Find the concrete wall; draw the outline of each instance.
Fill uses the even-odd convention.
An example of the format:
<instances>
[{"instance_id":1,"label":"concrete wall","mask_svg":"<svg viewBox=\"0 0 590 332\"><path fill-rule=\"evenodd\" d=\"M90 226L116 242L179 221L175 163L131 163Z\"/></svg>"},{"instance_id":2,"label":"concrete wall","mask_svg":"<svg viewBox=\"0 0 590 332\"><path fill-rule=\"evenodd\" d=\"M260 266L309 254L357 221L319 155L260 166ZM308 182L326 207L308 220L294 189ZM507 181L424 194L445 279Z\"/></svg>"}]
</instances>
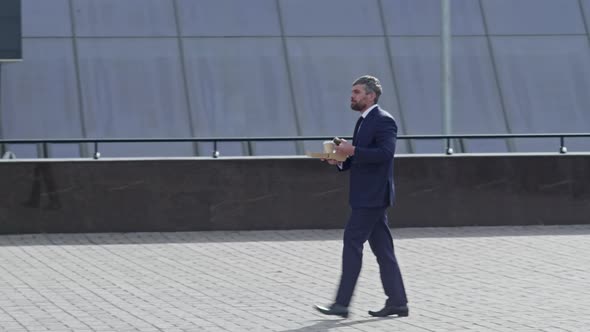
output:
<instances>
[{"instance_id":1,"label":"concrete wall","mask_svg":"<svg viewBox=\"0 0 590 332\"><path fill-rule=\"evenodd\" d=\"M350 211L347 204L348 175L316 160L303 158L251 159L122 160L48 161L4 161L0 163L0 233L81 232L111 232L333 228L342 228ZM491 225L565 224L589 223L590 217L590 155L546 156L409 156L396 158L397 205L389 211L392 227Z\"/></svg>"}]
</instances>

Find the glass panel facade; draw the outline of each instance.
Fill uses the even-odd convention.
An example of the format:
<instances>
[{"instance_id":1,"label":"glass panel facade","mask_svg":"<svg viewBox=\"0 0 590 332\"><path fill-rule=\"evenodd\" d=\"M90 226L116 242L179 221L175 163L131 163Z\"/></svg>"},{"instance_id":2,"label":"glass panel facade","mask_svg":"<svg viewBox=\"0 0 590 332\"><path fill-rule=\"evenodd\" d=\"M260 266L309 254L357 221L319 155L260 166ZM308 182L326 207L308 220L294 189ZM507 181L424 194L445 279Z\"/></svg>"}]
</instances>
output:
<instances>
[{"instance_id":1,"label":"glass panel facade","mask_svg":"<svg viewBox=\"0 0 590 332\"><path fill-rule=\"evenodd\" d=\"M22 0L21 4L22 12L22 29L24 37L65 37L72 36L71 25L69 0Z\"/></svg>"},{"instance_id":2,"label":"glass panel facade","mask_svg":"<svg viewBox=\"0 0 590 332\"><path fill-rule=\"evenodd\" d=\"M453 63L454 71L452 122L453 134L503 133L507 131L497 88L495 83L493 70L486 39L482 37L462 37L454 39L453 44L454 59ZM400 93L404 119L406 120L407 132L414 134L443 134L443 120L441 102L440 39L435 37L392 37L391 46ZM464 142L466 151L506 151L507 147L501 140L487 141L470 140ZM442 144L440 141L415 141L415 152L440 152Z\"/></svg>"},{"instance_id":3,"label":"glass panel facade","mask_svg":"<svg viewBox=\"0 0 590 332\"><path fill-rule=\"evenodd\" d=\"M223 38L186 38L184 42L188 85L197 136L205 137L268 136L290 136L297 135L297 128L290 90L282 43L279 38L240 38L228 40ZM276 143L257 144L256 152L267 152L275 154L281 151L278 147L290 146L285 152L294 153L294 143Z\"/></svg>"},{"instance_id":4,"label":"glass panel facade","mask_svg":"<svg viewBox=\"0 0 590 332\"><path fill-rule=\"evenodd\" d=\"M102 0L98 1L94 0L74 0L73 4L76 33L79 36L176 36L176 29L174 9L172 0Z\"/></svg>"},{"instance_id":5,"label":"glass panel facade","mask_svg":"<svg viewBox=\"0 0 590 332\"><path fill-rule=\"evenodd\" d=\"M582 6L583 11L582 12L583 17L584 15L586 26L586 30L588 30L588 28L590 25L590 0L580 0L580 2ZM585 32L588 33L588 31Z\"/></svg>"},{"instance_id":6,"label":"glass panel facade","mask_svg":"<svg viewBox=\"0 0 590 332\"><path fill-rule=\"evenodd\" d=\"M178 8L179 23L181 28L182 36L281 36L280 29L279 19L277 11L276 0L250 0L246 1L238 0L176 0Z\"/></svg>"},{"instance_id":7,"label":"glass panel facade","mask_svg":"<svg viewBox=\"0 0 590 332\"><path fill-rule=\"evenodd\" d=\"M494 35L512 35L516 34L520 35L524 34L531 35L556 34L586 34L578 0L481 0L483 7L488 28L488 33Z\"/></svg>"},{"instance_id":8,"label":"glass panel facade","mask_svg":"<svg viewBox=\"0 0 590 332\"><path fill-rule=\"evenodd\" d=\"M78 40L81 86L88 137L186 137L191 135L187 100L183 83L177 39L109 39L94 38ZM140 156L159 155L192 155L192 150L189 142L184 144L170 144L169 148L161 149L156 152L147 144L114 145L107 155L111 156L126 155Z\"/></svg>"},{"instance_id":9,"label":"glass panel facade","mask_svg":"<svg viewBox=\"0 0 590 332\"><path fill-rule=\"evenodd\" d=\"M441 0L381 0L382 3L387 33L389 35L401 36L440 35L441 27ZM451 0L451 13L452 21L451 30L454 35L485 35L485 33L479 1L469 0Z\"/></svg>"},{"instance_id":10,"label":"glass panel facade","mask_svg":"<svg viewBox=\"0 0 590 332\"><path fill-rule=\"evenodd\" d=\"M362 1L352 0L298 0L294 1L286 0L280 0L281 14L283 21L285 35L290 36L372 36L383 35L383 30L380 17L378 4L376 0L366 0Z\"/></svg>"},{"instance_id":11,"label":"glass panel facade","mask_svg":"<svg viewBox=\"0 0 590 332\"><path fill-rule=\"evenodd\" d=\"M396 117L402 135L442 133L440 69L440 0L89 0L22 0L23 24L23 62L0 64L0 136L4 138L163 137L239 137L317 135L322 136L351 136L357 114L349 109L350 87L355 78L368 73L380 77L384 91L379 104ZM453 64L453 133L590 132L590 46L587 28L590 24L590 0L452 0ZM162 144L106 144L100 148L104 156L211 156L213 144L166 143ZM557 151L558 140L515 139L511 140L466 140L455 142L457 151L476 152L529 151ZM218 148L223 155L289 155L322 148L320 142L220 143ZM400 141L398 153L443 152L443 141ZM78 145L50 146L51 156L80 156ZM590 139L571 139L566 142L571 151L590 151ZM36 146L13 146L22 155L37 156Z\"/></svg>"},{"instance_id":12,"label":"glass panel facade","mask_svg":"<svg viewBox=\"0 0 590 332\"><path fill-rule=\"evenodd\" d=\"M510 127L514 133L569 132L590 132L590 78L590 51L586 36L547 36L545 37L493 37L492 42L503 96ZM528 139L517 142L518 149L526 150L555 151L555 147L549 147L541 140ZM586 146L590 148L590 140Z\"/></svg>"},{"instance_id":13,"label":"glass panel facade","mask_svg":"<svg viewBox=\"0 0 590 332\"><path fill-rule=\"evenodd\" d=\"M26 138L78 138L82 136L81 121L78 111L79 103L77 89L73 52L71 40L67 39L25 39L23 44L26 61L2 66L1 83L2 91L0 102L2 133L5 138L21 139Z\"/></svg>"}]
</instances>

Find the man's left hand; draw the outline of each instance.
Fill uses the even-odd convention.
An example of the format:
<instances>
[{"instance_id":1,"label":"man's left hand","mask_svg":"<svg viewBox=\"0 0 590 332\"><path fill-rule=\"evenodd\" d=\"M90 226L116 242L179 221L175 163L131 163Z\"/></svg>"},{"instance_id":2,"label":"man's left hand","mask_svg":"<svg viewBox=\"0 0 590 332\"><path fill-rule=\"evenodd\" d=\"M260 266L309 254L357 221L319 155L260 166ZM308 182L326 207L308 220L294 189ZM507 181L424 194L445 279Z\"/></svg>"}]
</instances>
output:
<instances>
[{"instance_id":1,"label":"man's left hand","mask_svg":"<svg viewBox=\"0 0 590 332\"><path fill-rule=\"evenodd\" d=\"M335 147L336 152L342 154L350 156L353 156L355 151L355 147L347 141L343 140L339 145Z\"/></svg>"}]
</instances>

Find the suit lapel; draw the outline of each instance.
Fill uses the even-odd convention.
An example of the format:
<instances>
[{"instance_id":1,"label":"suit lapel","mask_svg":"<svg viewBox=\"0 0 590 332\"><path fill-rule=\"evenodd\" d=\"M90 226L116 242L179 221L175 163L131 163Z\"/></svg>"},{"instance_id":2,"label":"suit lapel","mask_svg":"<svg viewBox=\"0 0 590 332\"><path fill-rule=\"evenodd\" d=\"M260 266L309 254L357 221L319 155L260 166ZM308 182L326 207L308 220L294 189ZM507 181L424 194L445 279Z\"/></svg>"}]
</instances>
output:
<instances>
[{"instance_id":1,"label":"suit lapel","mask_svg":"<svg viewBox=\"0 0 590 332\"><path fill-rule=\"evenodd\" d=\"M367 140L366 138L370 133L372 131L373 121L379 111L379 107L375 107L367 116L362 122L355 137L353 137L353 145L358 146L362 146L366 145Z\"/></svg>"}]
</instances>

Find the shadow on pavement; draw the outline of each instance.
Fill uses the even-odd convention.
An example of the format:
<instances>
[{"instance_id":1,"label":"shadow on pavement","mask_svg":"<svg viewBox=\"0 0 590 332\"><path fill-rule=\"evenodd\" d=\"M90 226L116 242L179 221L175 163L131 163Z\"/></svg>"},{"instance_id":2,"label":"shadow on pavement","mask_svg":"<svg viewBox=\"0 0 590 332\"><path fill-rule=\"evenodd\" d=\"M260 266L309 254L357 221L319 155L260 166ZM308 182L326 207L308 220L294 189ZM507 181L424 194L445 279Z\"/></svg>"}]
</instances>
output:
<instances>
[{"instance_id":1,"label":"shadow on pavement","mask_svg":"<svg viewBox=\"0 0 590 332\"><path fill-rule=\"evenodd\" d=\"M331 329L348 327L361 324L366 324L377 321L398 319L396 317L389 317L385 318L374 318L359 320L336 319L332 319L316 320L314 324L296 329L283 330L280 332L298 332L321 331L326 331Z\"/></svg>"}]
</instances>

